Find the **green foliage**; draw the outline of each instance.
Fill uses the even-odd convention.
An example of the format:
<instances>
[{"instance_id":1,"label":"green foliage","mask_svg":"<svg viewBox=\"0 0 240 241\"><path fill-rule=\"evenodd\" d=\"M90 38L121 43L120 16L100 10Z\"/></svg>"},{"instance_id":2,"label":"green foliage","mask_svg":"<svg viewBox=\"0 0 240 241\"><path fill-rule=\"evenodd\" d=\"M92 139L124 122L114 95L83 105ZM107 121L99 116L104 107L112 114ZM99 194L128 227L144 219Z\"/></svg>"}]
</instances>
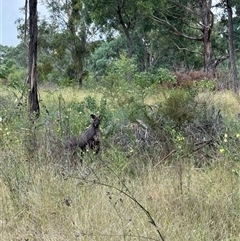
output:
<instances>
[{"instance_id":1,"label":"green foliage","mask_svg":"<svg viewBox=\"0 0 240 241\"><path fill-rule=\"evenodd\" d=\"M11 72L8 77L8 85L14 88L20 92L26 89L27 84L26 81L27 75L27 71L24 69L19 69L14 66L14 67L11 68Z\"/></svg>"},{"instance_id":2,"label":"green foliage","mask_svg":"<svg viewBox=\"0 0 240 241\"><path fill-rule=\"evenodd\" d=\"M85 129L89 124L91 120L90 114L101 114L102 118L101 128L104 130L109 123L112 119L112 115L108 107L106 99L101 98L99 104L94 97L88 96L82 101L80 103L76 101L71 101L66 103L62 96L59 96L59 116L62 116L59 120L57 128L58 128L60 136L70 136L77 135Z\"/></svg>"},{"instance_id":3,"label":"green foliage","mask_svg":"<svg viewBox=\"0 0 240 241\"><path fill-rule=\"evenodd\" d=\"M135 75L137 72L137 67L133 59L130 59L123 55L122 54L121 58L111 63L108 68L104 82L105 92L103 93L107 96L106 97L111 99L113 106L115 102L118 106L122 107L126 107L134 101L137 86L134 83L134 79Z\"/></svg>"},{"instance_id":4,"label":"green foliage","mask_svg":"<svg viewBox=\"0 0 240 241\"><path fill-rule=\"evenodd\" d=\"M214 80L206 79L206 78L202 80L197 83L197 88L199 92L211 91L215 90L216 86L216 81Z\"/></svg>"},{"instance_id":5,"label":"green foliage","mask_svg":"<svg viewBox=\"0 0 240 241\"><path fill-rule=\"evenodd\" d=\"M176 89L171 91L170 92L163 104L163 111L165 115L169 120L174 122L177 126L181 126L185 123L190 122L194 119L197 113L196 112L196 103L194 99L196 97L189 91L188 91L180 89Z\"/></svg>"},{"instance_id":6,"label":"green foliage","mask_svg":"<svg viewBox=\"0 0 240 241\"><path fill-rule=\"evenodd\" d=\"M0 65L0 79L6 79L9 73L9 68L3 65Z\"/></svg>"},{"instance_id":7,"label":"green foliage","mask_svg":"<svg viewBox=\"0 0 240 241\"><path fill-rule=\"evenodd\" d=\"M41 82L46 82L50 80L48 80L48 76L54 69L53 64L48 60L43 63L39 64L38 65L37 67L38 71L38 76L41 78L38 78L38 81Z\"/></svg>"},{"instance_id":8,"label":"green foliage","mask_svg":"<svg viewBox=\"0 0 240 241\"><path fill-rule=\"evenodd\" d=\"M48 77L54 80L55 79L57 79L57 81L53 81L53 82L58 84L61 87L63 87L76 86L76 82L72 79L71 79L67 76L60 77L57 73L53 74L48 75ZM56 78L53 77L55 76Z\"/></svg>"},{"instance_id":9,"label":"green foliage","mask_svg":"<svg viewBox=\"0 0 240 241\"><path fill-rule=\"evenodd\" d=\"M148 89L152 85L156 83L156 80L155 75L149 72L139 72L135 74L135 76L134 80L135 84L141 88L142 90L143 91Z\"/></svg>"},{"instance_id":10,"label":"green foliage","mask_svg":"<svg viewBox=\"0 0 240 241\"><path fill-rule=\"evenodd\" d=\"M108 65L119 57L121 51L123 51L125 46L123 41L122 38L115 38L115 39L108 41L102 41L98 48L95 49L91 54L88 59L89 59L88 63L89 61L88 69L92 72L96 73L97 76L103 76L105 73Z\"/></svg>"},{"instance_id":11,"label":"green foliage","mask_svg":"<svg viewBox=\"0 0 240 241\"><path fill-rule=\"evenodd\" d=\"M171 72L167 69L163 68L159 68L157 71L156 76L156 83L161 84L176 84L177 80L176 81L176 76Z\"/></svg>"},{"instance_id":12,"label":"green foliage","mask_svg":"<svg viewBox=\"0 0 240 241\"><path fill-rule=\"evenodd\" d=\"M24 84L27 74L27 54L24 42L16 48L0 48L5 54L0 66L0 77L7 78L7 86L1 86L0 105L0 183L2 210L0 218L1 238L7 240L17 239L22 240L52 240L60 239L75 240L83 236L87 240L105 237L116 240L139 239L159 240L159 236L155 235L149 224L154 224L151 213L159 220L165 237L169 240L227 240L239 240L239 162L240 124L236 117L240 111L238 102L234 98L237 108L233 110L233 103L219 93L224 103L220 108L208 95L204 100L201 95L214 89L215 84L213 80L190 81L183 89L173 89L161 88L165 85L171 86L177 82L170 70L174 67L186 69L202 68L202 48L199 42L189 41L176 35L164 24L157 24L150 18L153 14L170 22L173 26L191 36L197 31L195 17L190 16L182 9L169 5L175 2L151 0L125 1L100 1L67 1L63 2L51 1L44 1L51 13L51 22L39 21L39 46L38 59L39 81L59 83L60 89L41 89L41 115L35 123L29 121L27 102L28 86ZM102 114L101 126L103 151L98 157L87 153L83 156L77 156L77 162L83 160L81 165L72 166L68 151L64 147L66 142L70 137L79 135L90 123L91 113ZM227 49L226 21L222 21L217 27L212 28L212 37L215 56L223 56ZM74 85L73 80L82 69L87 69L91 72L86 85L92 91L97 89L97 95L82 95L83 91L68 92L63 86ZM126 29L133 46L133 59L119 53L127 52ZM102 37L100 33L90 34L100 27L106 41L95 44L89 43L92 36ZM235 0L236 12L234 27L237 36L239 5ZM149 207L150 212L143 209L137 210L140 201ZM179 5L190 6L190 1L175 1ZM46 90L50 93L46 97L42 96ZM122 10L122 23L118 14ZM228 71L229 67L226 63L224 67ZM56 94L58 98L50 98ZM194 29L187 28L194 25ZM148 220L143 214L147 214Z\"/></svg>"},{"instance_id":13,"label":"green foliage","mask_svg":"<svg viewBox=\"0 0 240 241\"><path fill-rule=\"evenodd\" d=\"M179 34L172 34L177 30L194 39L199 37L199 28L195 27L201 22L198 18L199 14L191 14L197 11L201 12L201 4L185 1L178 3L163 0L135 1L125 1L123 5L117 1L83 1L69 1L65 3L53 1L43 1L44 6L48 9L50 17L39 21L38 64L38 75L39 81L47 81L67 85L77 81L82 72L87 70L93 73L93 79L102 79L107 71L107 66L118 58L121 52L126 52L135 58L137 66L137 70L141 73L139 77L139 85L143 87L153 83L176 82L168 71L178 69L188 70L193 68L198 69L203 68L202 47L202 41L193 41L187 38L179 38ZM14 64L19 68L27 68L27 50L24 38L24 20L18 20L18 31L22 41L16 48L4 46L0 46L0 53L3 58L2 63L11 68ZM228 47L227 36L227 22L224 14L214 25L211 35L213 49L217 60L219 56L224 56ZM237 27L239 26L238 22L239 4L233 1L233 7L235 7L234 24L234 35L237 40L238 34ZM161 24L153 20L153 15L160 19ZM186 11L185 6L189 2L189 9L193 11ZM223 7L222 3L215 6L216 9ZM223 69L230 70L226 64ZM145 77L141 71L147 72ZM181 20L184 15L184 21Z\"/></svg>"},{"instance_id":14,"label":"green foliage","mask_svg":"<svg viewBox=\"0 0 240 241\"><path fill-rule=\"evenodd\" d=\"M18 68L22 69L23 68L27 68L27 64L28 60L26 56L27 56L27 49L25 43L21 43L16 47L0 46L0 56L2 52L2 54L1 59L2 57L1 63L2 61L2 64L7 66L9 68L13 67L14 65Z\"/></svg>"},{"instance_id":15,"label":"green foliage","mask_svg":"<svg viewBox=\"0 0 240 241\"><path fill-rule=\"evenodd\" d=\"M159 210L166 210L155 220L174 220L178 235L166 226L161 225L164 235L173 240L185 240L187 233L193 240L202 240L203 234L206 239L227 238L237 239L239 232L239 202L239 155L238 151L240 126L237 119L228 120L220 116L218 108L211 108L209 94L204 100L201 95L201 101L188 90L165 90L166 94L161 97L157 95L151 96L155 104L147 104L137 97L137 101L132 103L126 108L112 108L112 101L101 96L87 95L81 101L77 99L81 92L69 88L49 90L41 89L41 105L48 104L48 113L43 112L35 123L29 122L27 106L16 106L15 99L12 88L4 86L1 90L0 103L0 188L1 192L0 201L4 204L2 210L4 228L2 234L5 240L11 240L12 236L19 236L20 231L25 230L23 238L38 238L36 231L49 230L40 236L45 239L66 237L70 240L77 238L70 220L75 220L76 225L86 225L85 232L89 231L88 227L89 217L96 221L92 224L98 230L97 234L90 227L89 239L93 239L101 232L113 235L117 227L121 227L123 233L118 240L127 237L124 231L127 226L132 238L137 228L141 227L148 239L159 239L149 224L148 218L155 217ZM77 156L77 164L73 165L69 160L69 155L64 146L67 137L76 136L89 125L91 112L102 114L102 151L99 157L88 152L83 156ZM195 114L180 122L174 112L173 103L180 109L182 114L184 108L191 109L191 100L195 105ZM150 209L150 217L142 209L135 211L142 202ZM212 139L212 144L201 147L195 145L209 141L208 137ZM57 225L61 225L61 234L51 233ZM214 220L211 230L205 225L209 219ZM167 200L160 198L167 193L172 197ZM37 226L31 222L33 217L38 220ZM181 207L181 218L176 213ZM184 229L178 227L185 221ZM224 228L224 233L219 231L219 227ZM113 225L109 229L109 219ZM108 220L103 219L107 212ZM190 220L192 227L187 228ZM138 95L137 90L132 96ZM204 190L204 195L198 190ZM226 199L226 194L232 198ZM220 217L226 217L223 222ZM176 101L183 102L182 106ZM131 85L132 81L125 81ZM45 90L49 92L45 97ZM54 95L59 97L50 99ZM69 229L73 234L69 235ZM196 232L192 233L193 227Z\"/></svg>"}]
</instances>

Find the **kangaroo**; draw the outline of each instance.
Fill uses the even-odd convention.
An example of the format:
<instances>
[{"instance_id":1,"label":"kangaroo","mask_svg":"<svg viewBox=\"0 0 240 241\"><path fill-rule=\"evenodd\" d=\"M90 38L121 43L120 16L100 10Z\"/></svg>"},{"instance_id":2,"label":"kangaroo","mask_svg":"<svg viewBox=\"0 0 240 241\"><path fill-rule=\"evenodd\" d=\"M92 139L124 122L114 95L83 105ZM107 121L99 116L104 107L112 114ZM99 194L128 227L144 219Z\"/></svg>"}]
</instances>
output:
<instances>
[{"instance_id":1,"label":"kangaroo","mask_svg":"<svg viewBox=\"0 0 240 241\"><path fill-rule=\"evenodd\" d=\"M96 154L100 151L100 129L99 127L101 119L101 115L97 116L93 114L91 114L92 122L91 126L88 127L86 131L85 131L78 137L73 137L66 146L66 148L74 151L74 153L79 146L83 152L86 152L87 148L88 147L93 150L95 150Z\"/></svg>"}]
</instances>

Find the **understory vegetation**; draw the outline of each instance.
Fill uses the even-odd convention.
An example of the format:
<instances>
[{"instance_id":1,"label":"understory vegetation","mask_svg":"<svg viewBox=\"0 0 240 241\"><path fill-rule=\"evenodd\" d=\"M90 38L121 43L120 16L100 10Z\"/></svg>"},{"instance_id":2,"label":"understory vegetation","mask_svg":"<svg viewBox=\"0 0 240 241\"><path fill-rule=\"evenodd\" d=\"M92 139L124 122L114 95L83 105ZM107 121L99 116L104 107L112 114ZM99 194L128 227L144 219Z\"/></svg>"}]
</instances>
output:
<instances>
[{"instance_id":1,"label":"understory vegetation","mask_svg":"<svg viewBox=\"0 0 240 241\"><path fill-rule=\"evenodd\" d=\"M1 85L0 110L0 140L1 144L0 155L0 236L1 240L161 240L238 240L240 236L240 187L239 144L240 140L239 97L231 92L216 90L217 80L204 79L200 81L188 80L179 84L176 77L161 69L153 76L138 73L133 63L124 57L109 67L104 78L94 87L91 75L82 89L43 84L39 89L41 114L37 121L30 122L26 98L28 89L24 86ZM101 132L102 151L99 156L89 151L83 155L79 152L75 157L64 148L65 144L71 137L79 135L89 125L91 113L102 115Z\"/></svg>"},{"instance_id":2,"label":"understory vegetation","mask_svg":"<svg viewBox=\"0 0 240 241\"><path fill-rule=\"evenodd\" d=\"M16 20L19 44L14 48L9 41L6 46L0 45L0 240L33 241L119 240L202 241L240 241L240 99L239 95L240 1L232 0L213 1L209 0L194 1L138 0L134 1L72 0L59 1L47 0L29 0L20 10L22 18ZM91 128L87 129L93 117ZM85 150L87 143L91 148ZM17 6L8 5L12 9Z\"/></svg>"}]
</instances>

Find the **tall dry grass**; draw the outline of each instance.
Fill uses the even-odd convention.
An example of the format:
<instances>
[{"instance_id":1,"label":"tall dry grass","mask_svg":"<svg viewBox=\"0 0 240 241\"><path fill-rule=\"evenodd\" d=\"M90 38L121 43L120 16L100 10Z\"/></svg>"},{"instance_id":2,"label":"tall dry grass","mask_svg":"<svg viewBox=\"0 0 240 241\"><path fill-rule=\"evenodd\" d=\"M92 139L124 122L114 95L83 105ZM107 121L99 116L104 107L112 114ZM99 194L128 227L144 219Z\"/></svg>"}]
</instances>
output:
<instances>
[{"instance_id":1,"label":"tall dry grass","mask_svg":"<svg viewBox=\"0 0 240 241\"><path fill-rule=\"evenodd\" d=\"M41 123L35 128L27 128L27 117L17 123L13 122L14 128L1 122L0 157L0 240L6 241L11 240L49 240L53 241L70 240L159 240L184 241L240 240L240 167L238 162L233 162L228 155L223 155L203 168L195 168L193 164L195 160L187 159L180 157L171 165L166 163L155 167L150 163L143 164L141 156L133 155L128 158L116 149L112 147L103 151L100 158L95 156L86 155L83 160L83 165L76 166L66 165L68 157L64 155L60 148L51 153L51 136L41 128L46 123ZM45 103L54 106L60 93L55 90L54 92L43 92L41 96ZM60 94L66 99L82 101L82 92L62 90ZM158 230L163 237L161 240Z\"/></svg>"},{"instance_id":2,"label":"tall dry grass","mask_svg":"<svg viewBox=\"0 0 240 241\"><path fill-rule=\"evenodd\" d=\"M228 90L225 91L217 92L213 94L214 93L205 92L207 93L202 93L199 95L199 99L206 100L208 100L208 104L210 105L214 105L216 108L220 109L225 118L229 119L230 120L236 118L236 117L240 112L240 100L239 95L237 95L231 91L226 91Z\"/></svg>"},{"instance_id":3,"label":"tall dry grass","mask_svg":"<svg viewBox=\"0 0 240 241\"><path fill-rule=\"evenodd\" d=\"M239 166L229 161L221 160L210 168L202 169L196 169L191 165L183 162L174 166L159 166L155 169L150 165L146 166L144 170L139 170L131 177L118 170L114 171L114 166L109 162L104 161L107 157L86 163L76 169L61 174L55 163L38 162L30 163L16 156L17 160L13 161L14 155L8 157L10 158L1 159L0 201L1 205L0 218L0 240L148 240L161 240L155 227L151 223L149 218L139 204L147 210L157 225L165 240L185 241L190 240L238 240L240 236L240 226L239 222L240 206ZM11 181L7 178L6 174L11 175ZM2 165L2 161L11 163Z\"/></svg>"},{"instance_id":4,"label":"tall dry grass","mask_svg":"<svg viewBox=\"0 0 240 241\"><path fill-rule=\"evenodd\" d=\"M100 91L95 90L89 91L91 90L82 90L76 87L76 88L67 87L61 88L54 86L52 88L48 88L48 87L43 86L41 87L40 88L40 99L44 101L45 102L53 103L57 103L58 101L59 96L60 96L67 102L72 101L76 101L80 102L84 100L86 97L90 96L95 98L99 101L102 95L101 95Z\"/></svg>"}]
</instances>

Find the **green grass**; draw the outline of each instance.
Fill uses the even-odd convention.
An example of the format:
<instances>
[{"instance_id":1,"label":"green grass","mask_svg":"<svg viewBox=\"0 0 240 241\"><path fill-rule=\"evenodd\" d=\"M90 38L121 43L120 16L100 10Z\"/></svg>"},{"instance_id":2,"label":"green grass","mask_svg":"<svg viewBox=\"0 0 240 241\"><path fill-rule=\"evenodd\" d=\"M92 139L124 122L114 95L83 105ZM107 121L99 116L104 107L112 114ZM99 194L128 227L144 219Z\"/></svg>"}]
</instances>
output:
<instances>
[{"instance_id":1,"label":"green grass","mask_svg":"<svg viewBox=\"0 0 240 241\"><path fill-rule=\"evenodd\" d=\"M90 95L99 102L102 94L67 88L65 89L40 89L41 105L50 106L50 116L42 114L36 125L31 126L27 118L27 109L15 109L14 105L16 96L6 89L1 96L4 103L1 114L0 133L0 240L47 240L51 241L72 240L161 240L157 228L163 236L164 240L179 241L203 241L222 240L235 241L240 240L240 172L239 157L232 158L233 153L218 155L207 165L200 168L194 166L195 161L202 160L201 154L192 157L180 154L173 155L171 161L155 166L150 160L154 159L160 161L159 155L156 149L146 157L142 156L135 149L130 156L119 150L109 137L104 139L104 147L100 157L93 155L89 152L84 158L83 165L72 166L68 161L67 152L62 150L58 142L52 144L56 137L65 140L57 131L60 124L57 118L59 95L66 103L75 102L80 102ZM233 117L239 110L237 99L230 94L224 93L224 103L220 93L212 96L212 102L220 106L224 112ZM77 119L73 110L65 110L71 116L60 121L64 128L68 121L75 121L79 129L88 119L87 115L83 121ZM110 121L120 122L121 114L117 115L119 110L115 110L116 115ZM152 104L159 98L149 97L147 102ZM5 108L7 103L14 108ZM104 126L108 127L109 123L104 122ZM156 228L151 221L155 222Z\"/></svg>"}]
</instances>

